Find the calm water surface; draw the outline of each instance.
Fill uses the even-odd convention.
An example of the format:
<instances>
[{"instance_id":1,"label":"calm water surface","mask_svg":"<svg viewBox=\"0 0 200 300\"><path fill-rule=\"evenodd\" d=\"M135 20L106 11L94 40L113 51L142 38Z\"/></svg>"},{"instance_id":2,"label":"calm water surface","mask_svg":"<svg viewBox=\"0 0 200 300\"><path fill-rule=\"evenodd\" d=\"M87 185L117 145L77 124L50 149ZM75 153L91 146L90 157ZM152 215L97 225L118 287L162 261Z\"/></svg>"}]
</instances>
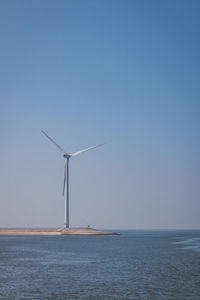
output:
<instances>
[{"instance_id":1,"label":"calm water surface","mask_svg":"<svg viewBox=\"0 0 200 300\"><path fill-rule=\"evenodd\" d=\"M0 236L0 299L58 299L62 300L67 299L179 299L200 299L200 231L119 231L120 236Z\"/></svg>"}]
</instances>

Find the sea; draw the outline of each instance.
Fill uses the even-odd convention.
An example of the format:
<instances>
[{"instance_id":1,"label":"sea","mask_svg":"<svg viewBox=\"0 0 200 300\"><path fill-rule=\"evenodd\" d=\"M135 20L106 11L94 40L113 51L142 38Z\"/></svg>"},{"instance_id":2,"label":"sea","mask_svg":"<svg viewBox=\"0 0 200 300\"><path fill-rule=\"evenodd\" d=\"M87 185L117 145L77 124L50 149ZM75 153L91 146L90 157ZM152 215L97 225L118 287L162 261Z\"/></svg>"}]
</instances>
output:
<instances>
[{"instance_id":1,"label":"sea","mask_svg":"<svg viewBox=\"0 0 200 300\"><path fill-rule=\"evenodd\" d=\"M195 300L200 299L200 230L116 230L120 235L109 235L89 236L85 235L63 236L0 236L0 299L18 300L23 299L48 299L57 300L80 299L165 299Z\"/></svg>"}]
</instances>

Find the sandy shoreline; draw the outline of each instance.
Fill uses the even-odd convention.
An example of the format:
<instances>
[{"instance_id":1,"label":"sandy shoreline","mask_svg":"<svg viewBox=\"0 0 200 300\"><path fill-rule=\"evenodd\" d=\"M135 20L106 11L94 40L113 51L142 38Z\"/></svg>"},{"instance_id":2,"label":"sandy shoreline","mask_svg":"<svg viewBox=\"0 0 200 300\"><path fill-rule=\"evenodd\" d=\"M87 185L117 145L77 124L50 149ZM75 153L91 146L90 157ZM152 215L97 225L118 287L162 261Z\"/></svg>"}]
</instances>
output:
<instances>
[{"instance_id":1,"label":"sandy shoreline","mask_svg":"<svg viewBox=\"0 0 200 300\"><path fill-rule=\"evenodd\" d=\"M103 231L91 228L0 228L0 235L115 235L118 233Z\"/></svg>"}]
</instances>

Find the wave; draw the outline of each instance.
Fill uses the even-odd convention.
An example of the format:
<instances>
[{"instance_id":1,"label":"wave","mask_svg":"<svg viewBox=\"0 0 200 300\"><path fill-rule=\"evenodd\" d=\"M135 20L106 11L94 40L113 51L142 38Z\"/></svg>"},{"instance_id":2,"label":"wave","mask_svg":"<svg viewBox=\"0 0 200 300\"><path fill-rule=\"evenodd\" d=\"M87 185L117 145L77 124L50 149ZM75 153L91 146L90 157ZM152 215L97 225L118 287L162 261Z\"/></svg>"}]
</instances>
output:
<instances>
[{"instance_id":1,"label":"wave","mask_svg":"<svg viewBox=\"0 0 200 300\"><path fill-rule=\"evenodd\" d=\"M200 252L200 237L190 238L186 237L182 238L184 237L177 237L177 239L182 239L182 240L174 242L171 243L179 246L181 246L177 248L179 249L184 250L190 250Z\"/></svg>"}]
</instances>

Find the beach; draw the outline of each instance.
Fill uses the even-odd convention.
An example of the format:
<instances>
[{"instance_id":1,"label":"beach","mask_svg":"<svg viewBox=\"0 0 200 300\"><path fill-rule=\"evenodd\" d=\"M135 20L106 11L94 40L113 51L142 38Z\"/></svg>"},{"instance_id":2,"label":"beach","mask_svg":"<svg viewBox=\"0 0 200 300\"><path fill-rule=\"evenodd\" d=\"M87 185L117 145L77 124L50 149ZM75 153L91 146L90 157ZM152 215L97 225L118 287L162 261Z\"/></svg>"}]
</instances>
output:
<instances>
[{"instance_id":1,"label":"beach","mask_svg":"<svg viewBox=\"0 0 200 300\"><path fill-rule=\"evenodd\" d=\"M113 232L107 231L103 231L88 227L84 228L79 227L75 228L0 228L0 235L115 235L118 234Z\"/></svg>"}]
</instances>

